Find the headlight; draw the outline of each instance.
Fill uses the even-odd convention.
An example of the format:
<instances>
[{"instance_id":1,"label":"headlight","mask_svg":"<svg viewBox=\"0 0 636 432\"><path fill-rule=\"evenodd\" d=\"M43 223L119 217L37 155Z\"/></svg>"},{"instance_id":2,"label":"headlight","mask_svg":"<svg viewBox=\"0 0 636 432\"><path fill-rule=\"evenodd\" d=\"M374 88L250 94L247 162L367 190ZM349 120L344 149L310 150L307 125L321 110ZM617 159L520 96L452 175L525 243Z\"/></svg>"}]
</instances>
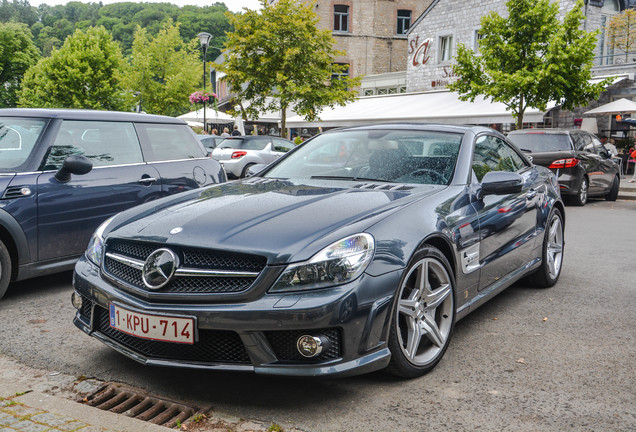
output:
<instances>
[{"instance_id":1,"label":"headlight","mask_svg":"<svg viewBox=\"0 0 636 432\"><path fill-rule=\"evenodd\" d=\"M374 250L374 239L370 234L361 233L343 239L322 250L307 262L289 265L270 290L272 292L280 292L315 289L346 283L355 280L364 272L373 256Z\"/></svg>"},{"instance_id":2,"label":"headlight","mask_svg":"<svg viewBox=\"0 0 636 432\"><path fill-rule=\"evenodd\" d=\"M92 236L89 242L87 249L85 253L86 258L99 267L101 266L103 251L103 234L105 230L108 225L112 220L115 216L112 216L100 225L96 230Z\"/></svg>"}]
</instances>

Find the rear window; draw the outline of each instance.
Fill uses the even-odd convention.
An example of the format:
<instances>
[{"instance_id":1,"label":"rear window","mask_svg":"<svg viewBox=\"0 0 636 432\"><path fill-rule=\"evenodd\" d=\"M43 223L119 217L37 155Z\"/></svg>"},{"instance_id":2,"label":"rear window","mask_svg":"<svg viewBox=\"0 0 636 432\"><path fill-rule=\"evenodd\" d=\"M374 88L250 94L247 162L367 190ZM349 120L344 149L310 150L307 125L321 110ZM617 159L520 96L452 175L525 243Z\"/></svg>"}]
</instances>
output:
<instances>
[{"instance_id":1,"label":"rear window","mask_svg":"<svg viewBox=\"0 0 636 432\"><path fill-rule=\"evenodd\" d=\"M218 146L218 148L227 148L249 150L263 150L267 146L270 141L268 138L258 139L242 139L226 139L221 142Z\"/></svg>"},{"instance_id":2,"label":"rear window","mask_svg":"<svg viewBox=\"0 0 636 432\"><path fill-rule=\"evenodd\" d=\"M206 157L206 153L193 132L186 125L166 124L147 124L137 123L136 126L141 135L150 146L151 154L146 156L146 161L166 161Z\"/></svg>"},{"instance_id":3,"label":"rear window","mask_svg":"<svg viewBox=\"0 0 636 432\"><path fill-rule=\"evenodd\" d=\"M511 134L507 136L515 145L523 151L527 151L535 153L544 152L566 151L572 149L570 139L568 135L564 134L532 133L525 134Z\"/></svg>"},{"instance_id":4,"label":"rear window","mask_svg":"<svg viewBox=\"0 0 636 432\"><path fill-rule=\"evenodd\" d=\"M0 117L0 172L13 172L20 171L20 167L26 163L33 149L38 138L41 134L47 121L46 119L14 117Z\"/></svg>"}]
</instances>

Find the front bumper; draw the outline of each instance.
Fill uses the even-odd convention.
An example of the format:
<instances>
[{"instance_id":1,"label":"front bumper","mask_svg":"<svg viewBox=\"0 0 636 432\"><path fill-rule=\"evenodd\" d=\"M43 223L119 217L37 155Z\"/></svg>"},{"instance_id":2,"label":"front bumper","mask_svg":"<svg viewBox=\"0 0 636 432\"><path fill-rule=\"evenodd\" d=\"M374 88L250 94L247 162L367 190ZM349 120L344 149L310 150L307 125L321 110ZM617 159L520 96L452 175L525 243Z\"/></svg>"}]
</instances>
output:
<instances>
[{"instance_id":1,"label":"front bumper","mask_svg":"<svg viewBox=\"0 0 636 432\"><path fill-rule=\"evenodd\" d=\"M375 278L365 274L354 282L345 285L301 293L266 294L252 301L237 303L157 303L135 297L101 278L97 267L83 258L76 264L73 282L76 291L82 298L83 302L74 319L74 324L86 333L98 339L119 352L139 362L151 365L220 370L252 371L257 373L295 376L356 375L384 368L390 360L387 342L393 298L399 282L398 270ZM108 311L110 303L140 313L195 317L198 338L193 345L152 341L123 333L109 326ZM307 335L328 337L331 343L329 350L314 358L304 358L296 350L297 337Z\"/></svg>"}]
</instances>

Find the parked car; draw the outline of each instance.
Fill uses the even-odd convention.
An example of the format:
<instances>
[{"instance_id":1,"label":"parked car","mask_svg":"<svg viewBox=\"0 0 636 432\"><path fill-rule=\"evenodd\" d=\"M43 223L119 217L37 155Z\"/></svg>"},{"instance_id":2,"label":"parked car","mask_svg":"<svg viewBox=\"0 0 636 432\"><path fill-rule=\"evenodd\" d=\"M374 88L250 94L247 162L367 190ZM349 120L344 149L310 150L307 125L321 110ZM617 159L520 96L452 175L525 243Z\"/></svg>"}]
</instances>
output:
<instances>
[{"instance_id":1,"label":"parked car","mask_svg":"<svg viewBox=\"0 0 636 432\"><path fill-rule=\"evenodd\" d=\"M210 153L217 147L219 143L223 141L225 138L223 137L211 135L200 135L201 134L197 135L197 137L202 144Z\"/></svg>"},{"instance_id":2,"label":"parked car","mask_svg":"<svg viewBox=\"0 0 636 432\"><path fill-rule=\"evenodd\" d=\"M548 167L557 174L561 193L571 204L581 206L585 205L589 197L604 197L608 200L615 201L618 195L620 184L619 166L612 160L611 154L594 135L584 130L576 129L572 130L562 129L527 129L513 131L507 136L511 141L532 157L533 163Z\"/></svg>"},{"instance_id":3,"label":"parked car","mask_svg":"<svg viewBox=\"0 0 636 432\"><path fill-rule=\"evenodd\" d=\"M161 116L100 111L49 109L1 109L0 117L0 298L10 282L70 269L85 249L92 233L99 224L117 212L168 195L224 181L225 176L218 162L211 160L193 133L183 121Z\"/></svg>"},{"instance_id":4,"label":"parked car","mask_svg":"<svg viewBox=\"0 0 636 432\"><path fill-rule=\"evenodd\" d=\"M488 128L422 124L388 124L329 131L302 144L252 177L185 193L120 213L99 227L75 269L73 303L78 310L73 321L77 327L125 355L145 364L303 376L359 374L384 368L400 376L415 377L427 372L439 362L449 345L455 322L519 279L527 276L536 287L550 287L559 279L564 250L564 212L555 175L546 168L532 165L504 136ZM345 142L363 154L353 159L346 151L329 165L314 163L332 142Z\"/></svg>"},{"instance_id":5,"label":"parked car","mask_svg":"<svg viewBox=\"0 0 636 432\"><path fill-rule=\"evenodd\" d=\"M252 165L259 164L269 164L295 147L295 144L288 140L282 138L260 135L262 136L236 136L228 137L220 143L212 152L212 157L220 162L223 166L229 178L242 178L246 176L247 172Z\"/></svg>"}]
</instances>

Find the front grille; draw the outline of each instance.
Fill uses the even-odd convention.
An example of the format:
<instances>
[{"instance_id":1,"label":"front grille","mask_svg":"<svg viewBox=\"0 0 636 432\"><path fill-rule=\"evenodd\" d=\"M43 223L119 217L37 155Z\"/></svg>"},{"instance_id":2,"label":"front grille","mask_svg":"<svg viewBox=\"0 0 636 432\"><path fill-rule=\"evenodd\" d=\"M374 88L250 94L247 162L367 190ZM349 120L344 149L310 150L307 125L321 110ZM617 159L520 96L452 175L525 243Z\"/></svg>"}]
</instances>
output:
<instances>
[{"instance_id":1,"label":"front grille","mask_svg":"<svg viewBox=\"0 0 636 432\"><path fill-rule=\"evenodd\" d=\"M250 363L249 357L238 334L232 331L211 330L199 329L199 340L193 345L148 340L132 336L110 327L108 313L106 309L96 306L94 310L95 316L95 330L105 336L134 351L148 358L156 359L190 361L208 363L225 363L246 364Z\"/></svg>"},{"instance_id":2,"label":"front grille","mask_svg":"<svg viewBox=\"0 0 636 432\"><path fill-rule=\"evenodd\" d=\"M341 333L340 329L334 328L330 329L304 330L282 331L269 331L264 333L274 351L278 360L283 361L319 362L331 360L341 357L342 346ZM298 352L296 344L299 337L303 335L320 335L327 336L331 343L330 349L314 358L307 358L303 356Z\"/></svg>"},{"instance_id":3,"label":"front grille","mask_svg":"<svg viewBox=\"0 0 636 432\"><path fill-rule=\"evenodd\" d=\"M181 259L181 267L198 270L247 272L260 273L266 265L266 258L262 256L176 246L169 246ZM172 293L225 294L242 292L250 288L258 276L241 277L228 275L218 276L178 275L167 285L156 292L163 293ZM159 244L136 242L115 239L108 242L105 251L141 261L145 261L151 253L157 249L168 246ZM107 274L115 279L143 290L147 289L143 282L141 270L106 256L104 262L104 269Z\"/></svg>"}]
</instances>

